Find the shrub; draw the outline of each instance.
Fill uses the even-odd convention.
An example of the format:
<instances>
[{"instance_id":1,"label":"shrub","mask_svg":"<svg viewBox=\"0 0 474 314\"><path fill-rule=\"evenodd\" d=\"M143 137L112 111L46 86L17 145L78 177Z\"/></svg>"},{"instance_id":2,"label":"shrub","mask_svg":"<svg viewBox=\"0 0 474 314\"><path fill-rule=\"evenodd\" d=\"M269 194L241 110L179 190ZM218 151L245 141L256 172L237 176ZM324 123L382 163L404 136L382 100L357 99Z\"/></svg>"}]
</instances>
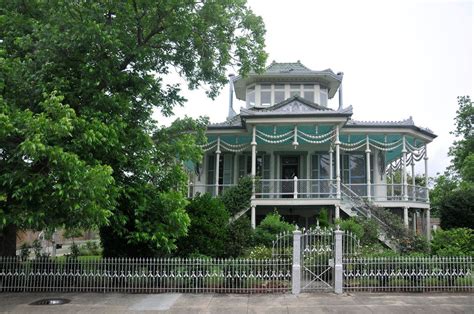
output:
<instances>
[{"instance_id":1,"label":"shrub","mask_svg":"<svg viewBox=\"0 0 474 314\"><path fill-rule=\"evenodd\" d=\"M358 239L362 238L364 234L364 230L362 225L357 221L353 218L349 218L351 219L340 220L342 219L337 220L335 224L339 224L339 225L342 230L350 232L355 235Z\"/></svg>"},{"instance_id":2,"label":"shrub","mask_svg":"<svg viewBox=\"0 0 474 314\"><path fill-rule=\"evenodd\" d=\"M262 245L268 247L272 247L272 243L276 238L277 235L283 232L291 232L295 230L295 226L282 220L282 217L276 212L267 215L257 227L255 231L254 242L257 245Z\"/></svg>"},{"instance_id":3,"label":"shrub","mask_svg":"<svg viewBox=\"0 0 474 314\"><path fill-rule=\"evenodd\" d=\"M413 255L415 253L421 254L425 254L429 252L429 244L424 237L419 235L410 234L405 236L400 239L399 240L400 253Z\"/></svg>"},{"instance_id":4,"label":"shrub","mask_svg":"<svg viewBox=\"0 0 474 314\"><path fill-rule=\"evenodd\" d=\"M440 224L442 229L457 228L474 228L474 184L462 184L460 187L450 192L440 200L440 216L441 220Z\"/></svg>"},{"instance_id":5,"label":"shrub","mask_svg":"<svg viewBox=\"0 0 474 314\"><path fill-rule=\"evenodd\" d=\"M245 257L247 258L254 259L268 259L272 258L272 248L261 245L260 245L253 247L248 250Z\"/></svg>"},{"instance_id":6,"label":"shrub","mask_svg":"<svg viewBox=\"0 0 474 314\"><path fill-rule=\"evenodd\" d=\"M432 249L432 254L442 256L470 256L474 255L474 230L467 228L454 228L456 229L444 230L439 230L434 233L433 238L431 245Z\"/></svg>"},{"instance_id":7,"label":"shrub","mask_svg":"<svg viewBox=\"0 0 474 314\"><path fill-rule=\"evenodd\" d=\"M186 209L191 221L187 236L178 239L177 244L178 249L177 254L181 256L188 256L192 254L200 254L215 257L224 257L226 254L226 247L228 232L229 213L225 208L223 202L218 198L214 198L210 195L206 193L198 196L191 200Z\"/></svg>"},{"instance_id":8,"label":"shrub","mask_svg":"<svg viewBox=\"0 0 474 314\"><path fill-rule=\"evenodd\" d=\"M328 211L326 208L322 208L319 213L318 217L319 225L322 228L329 227L330 223L329 222L329 216Z\"/></svg>"},{"instance_id":9,"label":"shrub","mask_svg":"<svg viewBox=\"0 0 474 314\"><path fill-rule=\"evenodd\" d=\"M241 211L250 207L250 202L252 194L252 178L247 176L240 179L237 185L225 190L221 198L222 201L225 207L231 215L235 214Z\"/></svg>"},{"instance_id":10,"label":"shrub","mask_svg":"<svg viewBox=\"0 0 474 314\"><path fill-rule=\"evenodd\" d=\"M225 253L226 257L237 257L243 254L252 244L252 242L254 231L251 226L249 216L245 215L234 221L228 225L228 232L227 241L225 247Z\"/></svg>"},{"instance_id":11,"label":"shrub","mask_svg":"<svg viewBox=\"0 0 474 314\"><path fill-rule=\"evenodd\" d=\"M30 254L30 247L27 243L23 243L20 247L20 259L23 261L27 260Z\"/></svg>"},{"instance_id":12,"label":"shrub","mask_svg":"<svg viewBox=\"0 0 474 314\"><path fill-rule=\"evenodd\" d=\"M80 250L79 246L75 243L72 243L70 247L70 255L71 257L76 258L79 256L80 256Z\"/></svg>"}]
</instances>

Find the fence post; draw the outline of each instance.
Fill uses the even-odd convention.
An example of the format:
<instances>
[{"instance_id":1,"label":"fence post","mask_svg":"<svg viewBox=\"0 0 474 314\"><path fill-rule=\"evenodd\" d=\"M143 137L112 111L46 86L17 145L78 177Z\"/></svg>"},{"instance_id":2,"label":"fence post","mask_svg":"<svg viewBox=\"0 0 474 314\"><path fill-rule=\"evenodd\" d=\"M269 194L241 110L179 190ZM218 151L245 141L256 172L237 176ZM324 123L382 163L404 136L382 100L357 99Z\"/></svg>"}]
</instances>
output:
<instances>
[{"instance_id":1,"label":"fence post","mask_svg":"<svg viewBox=\"0 0 474 314\"><path fill-rule=\"evenodd\" d=\"M334 231L335 235L335 259L334 272L335 270L334 292L337 294L342 294L343 292L343 273L342 256L343 248L342 237L344 233L345 232L339 229L339 225L337 225L337 229Z\"/></svg>"},{"instance_id":2,"label":"fence post","mask_svg":"<svg viewBox=\"0 0 474 314\"><path fill-rule=\"evenodd\" d=\"M300 262L301 254L300 249L301 251L301 231L297 229L293 233L293 254L292 277L292 294L296 295L300 293L301 285L301 269Z\"/></svg>"}]
</instances>

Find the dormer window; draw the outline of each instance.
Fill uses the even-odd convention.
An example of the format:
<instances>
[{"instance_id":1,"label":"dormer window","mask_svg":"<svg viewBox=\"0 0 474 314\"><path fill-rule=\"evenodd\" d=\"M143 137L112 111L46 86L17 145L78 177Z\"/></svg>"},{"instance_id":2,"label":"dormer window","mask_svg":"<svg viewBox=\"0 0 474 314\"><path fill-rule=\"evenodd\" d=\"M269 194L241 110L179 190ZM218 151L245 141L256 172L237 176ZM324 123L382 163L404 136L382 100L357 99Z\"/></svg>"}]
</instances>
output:
<instances>
[{"instance_id":1,"label":"dormer window","mask_svg":"<svg viewBox=\"0 0 474 314\"><path fill-rule=\"evenodd\" d=\"M297 96L301 96L301 91L300 84L291 84L290 87L290 97Z\"/></svg>"},{"instance_id":2,"label":"dormer window","mask_svg":"<svg viewBox=\"0 0 474 314\"><path fill-rule=\"evenodd\" d=\"M252 86L247 88L247 92L246 99L247 107L251 107L255 106L255 86Z\"/></svg>"},{"instance_id":3,"label":"dormer window","mask_svg":"<svg viewBox=\"0 0 474 314\"><path fill-rule=\"evenodd\" d=\"M277 104L285 100L286 99L285 94L285 85L283 84L275 84L274 87L274 104Z\"/></svg>"},{"instance_id":4,"label":"dormer window","mask_svg":"<svg viewBox=\"0 0 474 314\"><path fill-rule=\"evenodd\" d=\"M264 106L271 106L272 102L271 97L272 99L272 85L268 84L263 84L260 86L261 90L260 97L261 105Z\"/></svg>"},{"instance_id":5,"label":"dormer window","mask_svg":"<svg viewBox=\"0 0 474 314\"><path fill-rule=\"evenodd\" d=\"M321 88L316 84L275 84L263 83L261 84L255 84L247 87L246 101L247 107L267 107L275 105L289 98L296 96L303 98L311 102L317 103L323 106L327 106L328 94L327 88Z\"/></svg>"},{"instance_id":6,"label":"dormer window","mask_svg":"<svg viewBox=\"0 0 474 314\"><path fill-rule=\"evenodd\" d=\"M328 99L328 90L324 88L321 88L320 91L320 105L326 107L327 107Z\"/></svg>"},{"instance_id":7,"label":"dormer window","mask_svg":"<svg viewBox=\"0 0 474 314\"><path fill-rule=\"evenodd\" d=\"M304 85L303 86L303 98L312 102L314 102L315 95L314 90L314 85L310 84L306 84Z\"/></svg>"}]
</instances>

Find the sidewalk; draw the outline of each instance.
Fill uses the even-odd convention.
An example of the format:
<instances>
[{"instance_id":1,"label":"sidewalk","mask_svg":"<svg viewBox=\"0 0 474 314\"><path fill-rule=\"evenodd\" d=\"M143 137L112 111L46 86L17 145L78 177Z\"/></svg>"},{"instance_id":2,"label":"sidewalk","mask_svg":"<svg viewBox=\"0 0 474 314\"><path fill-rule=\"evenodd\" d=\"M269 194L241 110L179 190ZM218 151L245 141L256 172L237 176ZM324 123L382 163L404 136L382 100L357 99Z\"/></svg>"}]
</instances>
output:
<instances>
[{"instance_id":1,"label":"sidewalk","mask_svg":"<svg viewBox=\"0 0 474 314\"><path fill-rule=\"evenodd\" d=\"M137 312L178 313L269 313L273 314L286 313L428 313L433 314L440 313L474 313L474 294L448 294L444 293L418 294L389 294L367 293L336 295L331 293L323 294L303 294L296 296L289 294L251 295L201 294L124 294L58 293L0 293L0 313L133 313ZM47 305L33 306L28 304L39 299L57 297L70 299L71 303L62 305Z\"/></svg>"}]
</instances>

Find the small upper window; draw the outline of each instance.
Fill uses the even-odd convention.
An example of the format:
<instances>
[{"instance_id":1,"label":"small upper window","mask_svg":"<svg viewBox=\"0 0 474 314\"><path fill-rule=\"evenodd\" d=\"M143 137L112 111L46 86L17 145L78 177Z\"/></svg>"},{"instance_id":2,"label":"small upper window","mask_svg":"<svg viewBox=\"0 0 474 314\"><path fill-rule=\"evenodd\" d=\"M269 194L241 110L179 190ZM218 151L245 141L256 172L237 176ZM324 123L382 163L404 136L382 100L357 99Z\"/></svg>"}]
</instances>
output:
<instances>
[{"instance_id":1,"label":"small upper window","mask_svg":"<svg viewBox=\"0 0 474 314\"><path fill-rule=\"evenodd\" d=\"M320 104L321 106L325 106L325 107L327 106L328 98L328 91L329 90L321 88L323 89L320 90Z\"/></svg>"},{"instance_id":2,"label":"small upper window","mask_svg":"<svg viewBox=\"0 0 474 314\"><path fill-rule=\"evenodd\" d=\"M247 92L246 99L247 107L251 107L255 106L255 88L254 86L247 88Z\"/></svg>"}]
</instances>

